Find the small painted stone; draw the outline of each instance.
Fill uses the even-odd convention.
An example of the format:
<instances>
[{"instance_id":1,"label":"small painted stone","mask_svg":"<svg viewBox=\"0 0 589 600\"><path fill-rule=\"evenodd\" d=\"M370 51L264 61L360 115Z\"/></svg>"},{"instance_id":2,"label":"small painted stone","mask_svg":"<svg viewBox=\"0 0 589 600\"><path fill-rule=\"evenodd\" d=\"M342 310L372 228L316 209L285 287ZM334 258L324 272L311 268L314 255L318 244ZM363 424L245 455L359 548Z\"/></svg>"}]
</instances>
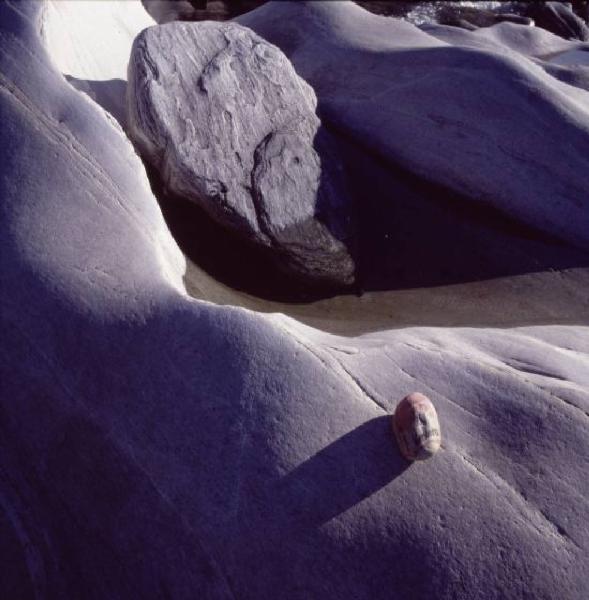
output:
<instances>
[{"instance_id":1,"label":"small painted stone","mask_svg":"<svg viewBox=\"0 0 589 600\"><path fill-rule=\"evenodd\" d=\"M416 392L408 395L398 404L392 419L392 427L401 452L405 458L411 461L420 460L425 460L433 456L439 449L441 442L441 435L438 417L434 406L429 398L422 394Z\"/></svg>"}]
</instances>

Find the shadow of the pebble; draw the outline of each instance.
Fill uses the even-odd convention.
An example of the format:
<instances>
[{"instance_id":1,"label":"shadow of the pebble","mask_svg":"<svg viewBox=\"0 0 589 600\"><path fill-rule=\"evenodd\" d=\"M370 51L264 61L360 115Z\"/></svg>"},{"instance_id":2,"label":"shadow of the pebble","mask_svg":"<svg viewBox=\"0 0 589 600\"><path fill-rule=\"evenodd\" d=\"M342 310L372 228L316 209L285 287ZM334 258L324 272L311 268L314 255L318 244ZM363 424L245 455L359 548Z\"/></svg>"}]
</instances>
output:
<instances>
[{"instance_id":1,"label":"shadow of the pebble","mask_svg":"<svg viewBox=\"0 0 589 600\"><path fill-rule=\"evenodd\" d=\"M345 512L386 486L402 474L411 464L401 456L394 439L390 424L390 416L382 416L369 420L330 444L288 474L278 483L276 495L271 504L274 508L272 520L279 530L298 528L306 529L319 526Z\"/></svg>"}]
</instances>

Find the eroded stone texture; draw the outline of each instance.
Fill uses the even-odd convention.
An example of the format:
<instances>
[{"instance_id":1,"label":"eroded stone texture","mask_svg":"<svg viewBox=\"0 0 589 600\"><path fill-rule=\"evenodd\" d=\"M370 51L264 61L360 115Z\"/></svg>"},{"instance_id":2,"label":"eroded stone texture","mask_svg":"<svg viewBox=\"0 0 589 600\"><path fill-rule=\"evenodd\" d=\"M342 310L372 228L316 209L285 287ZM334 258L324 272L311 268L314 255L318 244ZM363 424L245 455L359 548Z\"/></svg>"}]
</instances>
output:
<instances>
[{"instance_id":1,"label":"eroded stone texture","mask_svg":"<svg viewBox=\"0 0 589 600\"><path fill-rule=\"evenodd\" d=\"M159 169L165 184L170 191L200 205L213 219L247 240L272 249L281 265L292 273L312 281L340 285L353 283L354 263L346 246L351 238L351 212L343 184L342 173L328 136L315 113L316 101L314 92L296 73L282 52L247 29L232 23L198 23L173 23L145 30L135 41L129 67L128 109L130 134L146 158Z\"/></svg>"}]
</instances>

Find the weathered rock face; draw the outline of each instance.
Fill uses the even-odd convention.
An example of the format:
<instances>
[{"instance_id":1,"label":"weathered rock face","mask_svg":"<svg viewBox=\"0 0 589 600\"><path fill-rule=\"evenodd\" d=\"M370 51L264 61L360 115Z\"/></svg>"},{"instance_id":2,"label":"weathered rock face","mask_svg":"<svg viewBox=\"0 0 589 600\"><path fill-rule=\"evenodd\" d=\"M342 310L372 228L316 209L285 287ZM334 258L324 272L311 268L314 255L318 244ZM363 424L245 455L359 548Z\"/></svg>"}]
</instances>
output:
<instances>
[{"instance_id":1,"label":"weathered rock face","mask_svg":"<svg viewBox=\"0 0 589 600\"><path fill-rule=\"evenodd\" d=\"M316 99L313 91L297 74L282 52L247 29L232 23L174 23L147 29L135 40L129 65L128 114L130 134L147 160L158 169L167 188L173 193L198 204L215 220L244 239L272 249L280 263L287 271L310 281L338 285L351 284L354 278L354 263L345 245L351 238L351 209L344 190L343 176L328 136L315 113Z\"/></svg>"}]
</instances>

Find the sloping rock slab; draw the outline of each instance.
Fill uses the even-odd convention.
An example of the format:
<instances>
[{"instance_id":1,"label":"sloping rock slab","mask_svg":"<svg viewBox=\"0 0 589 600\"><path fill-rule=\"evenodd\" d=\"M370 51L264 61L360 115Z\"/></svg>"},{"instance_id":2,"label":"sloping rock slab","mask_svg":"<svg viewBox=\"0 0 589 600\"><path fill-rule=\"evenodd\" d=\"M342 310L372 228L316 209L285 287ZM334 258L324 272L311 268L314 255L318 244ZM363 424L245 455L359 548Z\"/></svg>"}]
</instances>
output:
<instances>
[{"instance_id":1,"label":"sloping rock slab","mask_svg":"<svg viewBox=\"0 0 589 600\"><path fill-rule=\"evenodd\" d=\"M159 170L166 186L173 193L197 203L216 221L247 240L273 249L282 267L302 278L337 285L353 283L354 263L344 242L350 238L350 208L341 179L341 173L329 139L315 113L316 99L313 90L300 79L282 52L247 29L232 23L173 23L145 30L135 41L129 66L128 113L130 134L147 160Z\"/></svg>"}]
</instances>

